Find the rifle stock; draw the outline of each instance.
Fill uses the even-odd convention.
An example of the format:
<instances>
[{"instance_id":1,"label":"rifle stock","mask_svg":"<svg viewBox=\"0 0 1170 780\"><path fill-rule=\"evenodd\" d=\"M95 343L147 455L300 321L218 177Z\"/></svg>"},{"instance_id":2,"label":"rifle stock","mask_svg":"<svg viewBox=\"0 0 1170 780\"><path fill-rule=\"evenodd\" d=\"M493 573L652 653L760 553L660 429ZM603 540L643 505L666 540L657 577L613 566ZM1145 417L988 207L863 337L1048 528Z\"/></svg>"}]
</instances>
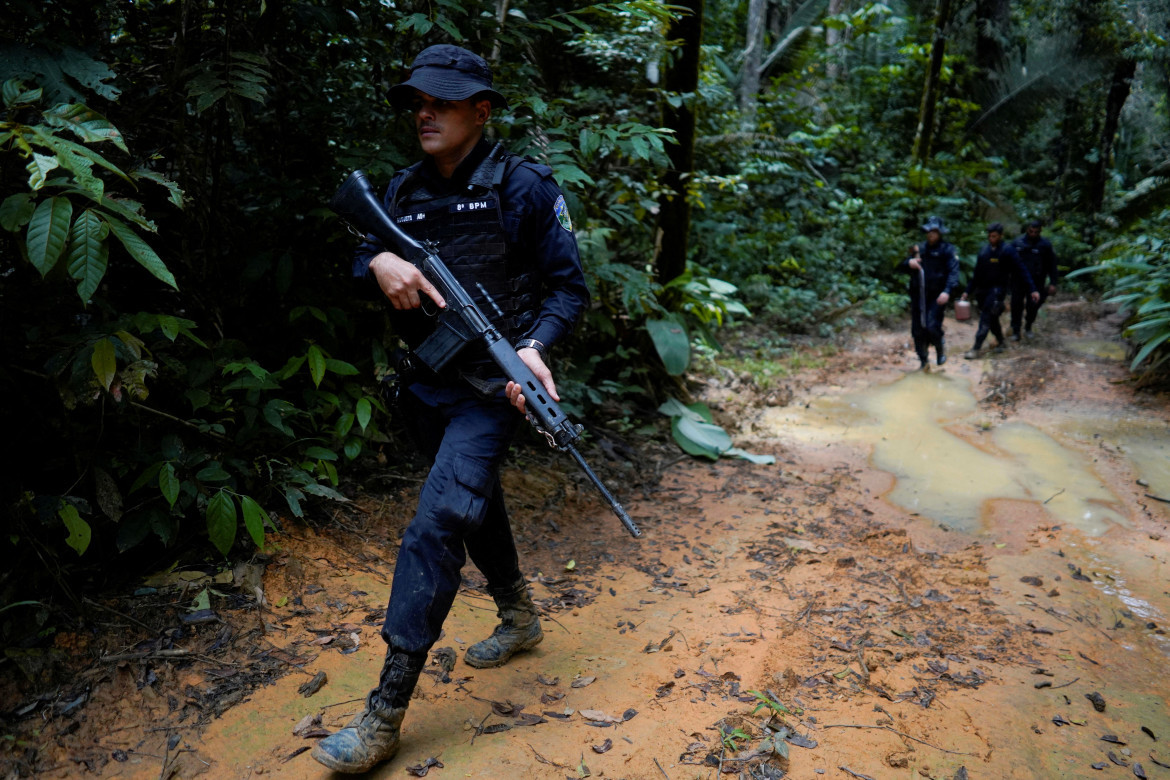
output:
<instances>
[{"instance_id":1,"label":"rifle stock","mask_svg":"<svg viewBox=\"0 0 1170 780\"><path fill-rule=\"evenodd\" d=\"M435 372L456 356L468 342L480 339L493 360L509 380L521 386L528 412L528 419L554 448L570 454L597 488L629 533L636 538L641 536L640 530L576 449L575 445L583 427L573 423L546 391L543 385L450 271L437 253L407 234L387 214L362 171L358 170L351 173L329 203L331 209L365 233L370 234L420 269L447 301L447 310L440 315L439 328L415 352Z\"/></svg>"}]
</instances>

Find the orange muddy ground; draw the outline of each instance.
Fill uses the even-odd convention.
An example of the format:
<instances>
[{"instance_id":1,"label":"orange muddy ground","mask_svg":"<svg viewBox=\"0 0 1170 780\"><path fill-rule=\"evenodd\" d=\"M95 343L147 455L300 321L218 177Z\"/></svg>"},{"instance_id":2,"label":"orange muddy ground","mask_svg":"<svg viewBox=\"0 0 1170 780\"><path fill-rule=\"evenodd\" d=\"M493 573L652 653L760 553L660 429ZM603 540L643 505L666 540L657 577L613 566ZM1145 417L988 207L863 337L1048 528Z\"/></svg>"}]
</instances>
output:
<instances>
[{"instance_id":1,"label":"orange muddy ground","mask_svg":"<svg viewBox=\"0 0 1170 780\"><path fill-rule=\"evenodd\" d=\"M1086 303L1046 307L1042 338L992 360L963 361L973 324L949 323L955 356L942 376L920 377L905 333L874 331L791 380L791 411L906 381L950 382L975 396L974 410L946 430L991 453L985 434L1013 422L1034 426L1066 448L1082 470L1108 487L1113 498L1096 503L1118 520L1087 530L1052 515L1043 499L983 500L976 529L962 530L887 500L898 478L870 464L876 445L849 436L809 439L779 428L753 381L713 382L700 393L743 449L777 456L774 466L682 459L670 448L650 452L637 480L608 465L606 476L646 535L631 540L566 463L525 475L513 464L504 475L523 561L544 614L545 642L499 670L475 670L458 661L448 674L437 663L424 675L405 722L401 753L370 777L699 779L732 776L763 778L989 778L1170 777L1166 617L1169 503L1158 500L1163 464L1140 459L1109 420L1167 427L1166 397L1134 390L1119 358L1118 319ZM416 485L400 481L389 494L370 488L330 528L286 525L270 558L211 588L218 621L188 627L174 654L153 651L124 598L101 602L122 636L61 636L58 648L74 654L87 699L71 710L47 695L22 719L9 721L5 777L184 778L319 778L331 776L307 752L316 739L344 724L376 678L384 648L377 633L393 567L396 537L409 514ZM439 645L457 654L490 632L496 616L471 565ZM157 604L187 604L204 582L159 589ZM321 671L328 681L309 697L298 690ZM257 585L269 606L254 607Z\"/></svg>"}]
</instances>

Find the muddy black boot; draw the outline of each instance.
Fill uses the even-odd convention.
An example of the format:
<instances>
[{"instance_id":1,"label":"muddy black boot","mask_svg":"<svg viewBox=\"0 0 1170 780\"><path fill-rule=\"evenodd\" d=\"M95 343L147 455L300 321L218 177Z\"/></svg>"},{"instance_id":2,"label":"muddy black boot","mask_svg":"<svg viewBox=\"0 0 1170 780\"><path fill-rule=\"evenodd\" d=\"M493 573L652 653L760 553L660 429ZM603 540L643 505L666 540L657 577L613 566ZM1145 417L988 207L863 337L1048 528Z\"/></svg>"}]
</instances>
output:
<instances>
[{"instance_id":1,"label":"muddy black boot","mask_svg":"<svg viewBox=\"0 0 1170 780\"><path fill-rule=\"evenodd\" d=\"M409 700L426 660L388 649L378 686L368 694L364 709L345 727L318 743L311 754L316 761L337 772L355 774L367 772L376 765L393 757L399 748L401 726Z\"/></svg>"},{"instance_id":2,"label":"muddy black boot","mask_svg":"<svg viewBox=\"0 0 1170 780\"><path fill-rule=\"evenodd\" d=\"M928 343L925 339L919 338L915 338L914 341L915 350L920 361L920 368L925 369L929 367L929 348Z\"/></svg>"},{"instance_id":3,"label":"muddy black boot","mask_svg":"<svg viewBox=\"0 0 1170 780\"><path fill-rule=\"evenodd\" d=\"M936 346L936 364L940 366L944 365L946 363L947 359L945 344L945 338L940 337Z\"/></svg>"},{"instance_id":4,"label":"muddy black boot","mask_svg":"<svg viewBox=\"0 0 1170 780\"><path fill-rule=\"evenodd\" d=\"M468 665L477 668L489 668L503 665L516 653L534 647L542 641L543 635L538 619L537 610L530 597L526 583L522 579L503 594L492 594L498 609L499 624L490 637L469 647L463 658Z\"/></svg>"}]
</instances>

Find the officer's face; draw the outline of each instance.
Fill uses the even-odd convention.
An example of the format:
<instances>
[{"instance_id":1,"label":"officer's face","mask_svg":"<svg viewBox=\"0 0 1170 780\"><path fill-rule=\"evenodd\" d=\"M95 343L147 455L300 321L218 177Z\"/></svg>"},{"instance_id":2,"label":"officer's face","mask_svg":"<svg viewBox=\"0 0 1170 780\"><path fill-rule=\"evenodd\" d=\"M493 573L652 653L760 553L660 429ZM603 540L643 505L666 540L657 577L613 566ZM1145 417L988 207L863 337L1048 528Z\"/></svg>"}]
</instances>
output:
<instances>
[{"instance_id":1,"label":"officer's face","mask_svg":"<svg viewBox=\"0 0 1170 780\"><path fill-rule=\"evenodd\" d=\"M491 107L490 101L484 100L473 103L470 98L457 101L444 100L416 90L412 103L420 146L424 152L441 160L453 158L457 161L467 154L481 136L483 126L490 117Z\"/></svg>"},{"instance_id":2,"label":"officer's face","mask_svg":"<svg viewBox=\"0 0 1170 780\"><path fill-rule=\"evenodd\" d=\"M1026 230L1027 237L1031 239L1035 239L1039 237L1041 232L1041 227L1028 226Z\"/></svg>"},{"instance_id":3,"label":"officer's face","mask_svg":"<svg viewBox=\"0 0 1170 780\"><path fill-rule=\"evenodd\" d=\"M988 240L992 247L997 247L1002 239L1002 233L994 231L990 231L988 234Z\"/></svg>"},{"instance_id":4,"label":"officer's face","mask_svg":"<svg viewBox=\"0 0 1170 780\"><path fill-rule=\"evenodd\" d=\"M941 238L941 233L937 230L933 229L928 231L927 232L927 238L928 244L933 245L937 244Z\"/></svg>"}]
</instances>

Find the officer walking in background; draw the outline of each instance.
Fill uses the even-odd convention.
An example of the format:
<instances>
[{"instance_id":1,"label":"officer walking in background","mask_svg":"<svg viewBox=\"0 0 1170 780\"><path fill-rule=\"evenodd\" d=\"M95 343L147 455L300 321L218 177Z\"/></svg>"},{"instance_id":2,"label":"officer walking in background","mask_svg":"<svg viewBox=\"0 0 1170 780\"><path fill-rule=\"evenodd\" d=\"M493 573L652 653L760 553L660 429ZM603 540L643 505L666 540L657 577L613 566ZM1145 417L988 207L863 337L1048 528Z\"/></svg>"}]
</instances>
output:
<instances>
[{"instance_id":1,"label":"officer walking in background","mask_svg":"<svg viewBox=\"0 0 1170 780\"><path fill-rule=\"evenodd\" d=\"M937 366L946 363L944 327L944 313L952 293L960 285L958 260L954 247L941 238L947 231L940 217L932 216L921 226L927 237L925 246L913 245L907 258L899 264L898 270L910 274L909 289L912 317L911 332L920 367L925 369L929 364L929 345L935 346Z\"/></svg>"},{"instance_id":2,"label":"officer walking in background","mask_svg":"<svg viewBox=\"0 0 1170 780\"><path fill-rule=\"evenodd\" d=\"M523 416L524 400L517 387L505 381L482 345L469 345L439 375L400 360L400 409L433 465L422 488L416 513L405 531L397 560L382 635L388 646L381 673L361 712L344 728L318 743L311 755L333 771L361 773L396 754L407 704L460 586L462 568L468 555L485 577L501 621L491 636L467 649L464 661L477 669L502 665L515 653L535 646L543 638L536 611L522 575L497 472ZM409 79L388 91L392 105L411 109L424 160L393 175L384 199L385 210L412 238L436 242L438 254L507 339L553 398L559 400L545 352L568 333L588 303L588 292L564 198L547 167L517 157L483 139L483 131L493 109L507 107L506 99L494 89L490 66L474 53L450 44L427 47L414 61ZM434 329L434 320L419 307L443 307L446 301L417 268L370 237L355 258L355 276L371 279L394 308L395 329L413 349Z\"/></svg>"},{"instance_id":3,"label":"officer walking in background","mask_svg":"<svg viewBox=\"0 0 1170 780\"><path fill-rule=\"evenodd\" d=\"M1023 324L1025 337L1030 339L1033 335L1032 330L1039 309L1050 295L1055 294L1058 277L1057 259L1051 242L1041 236L1043 224L1038 218L1028 224L1024 234L1018 237L1014 243L1019 258L1039 292L1038 300L1031 297L1022 276L1013 278L1011 301L1011 324L1013 341L1019 341L1021 337L1021 324Z\"/></svg>"},{"instance_id":4,"label":"officer walking in background","mask_svg":"<svg viewBox=\"0 0 1170 780\"><path fill-rule=\"evenodd\" d=\"M987 229L988 241L980 251L972 277L962 295L962 301L973 296L980 310L980 317L973 348L964 354L967 359L973 359L980 355L984 341L989 332L996 337L995 352L1002 351L1005 345L999 318L1003 311L1005 296L1013 279L1020 279L1029 291L1033 301L1039 301L1039 295L1027 270L1021 263L1013 245L1003 240L1004 226L997 222L989 225Z\"/></svg>"}]
</instances>

